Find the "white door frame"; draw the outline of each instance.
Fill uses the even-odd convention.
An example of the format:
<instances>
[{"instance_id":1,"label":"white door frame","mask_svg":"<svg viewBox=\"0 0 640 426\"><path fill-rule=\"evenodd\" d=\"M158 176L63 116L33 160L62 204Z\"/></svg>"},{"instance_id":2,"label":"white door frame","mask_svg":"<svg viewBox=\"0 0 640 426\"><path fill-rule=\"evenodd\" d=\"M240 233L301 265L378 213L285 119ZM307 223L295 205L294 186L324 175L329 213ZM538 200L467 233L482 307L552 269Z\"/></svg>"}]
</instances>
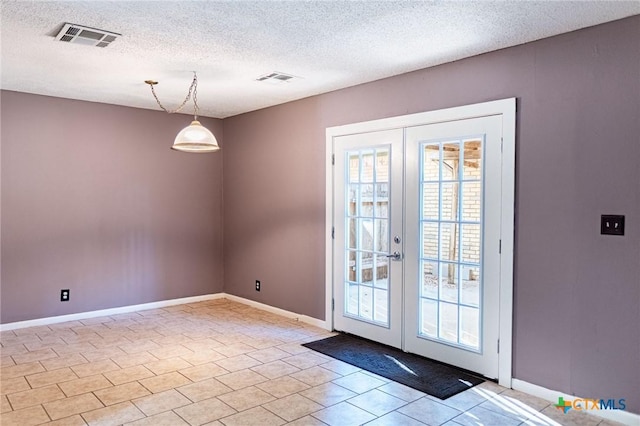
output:
<instances>
[{"instance_id":1,"label":"white door frame","mask_svg":"<svg viewBox=\"0 0 640 426\"><path fill-rule=\"evenodd\" d=\"M430 124L494 115L502 115L502 192L500 233L501 237L500 292L500 323L499 338L500 343L498 380L500 385L510 388L512 383L513 277L515 179L515 154L516 98L510 98L494 101L388 118L327 128L326 133L326 165L325 224L326 228L325 255L325 323L329 329L333 331L333 259L334 241L332 237L334 223L333 198L334 174L335 168L332 163L334 155L334 137L344 135Z\"/></svg>"}]
</instances>

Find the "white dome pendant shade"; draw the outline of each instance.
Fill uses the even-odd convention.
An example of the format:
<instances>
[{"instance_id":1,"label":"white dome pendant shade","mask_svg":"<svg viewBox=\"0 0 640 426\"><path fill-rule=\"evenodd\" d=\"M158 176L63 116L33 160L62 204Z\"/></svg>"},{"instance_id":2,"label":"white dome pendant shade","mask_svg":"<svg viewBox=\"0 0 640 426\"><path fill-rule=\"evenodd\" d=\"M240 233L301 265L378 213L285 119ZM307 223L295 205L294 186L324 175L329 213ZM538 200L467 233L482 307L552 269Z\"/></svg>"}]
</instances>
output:
<instances>
[{"instance_id":1,"label":"white dome pendant shade","mask_svg":"<svg viewBox=\"0 0 640 426\"><path fill-rule=\"evenodd\" d=\"M193 120L190 125L181 130L176 137L172 146L171 149L184 152L199 153L215 152L220 149L215 136L197 120Z\"/></svg>"},{"instance_id":2,"label":"white dome pendant shade","mask_svg":"<svg viewBox=\"0 0 640 426\"><path fill-rule=\"evenodd\" d=\"M164 107L156 95L154 87L159 82L152 80L146 80L145 83L149 85L152 93L159 107L164 111L171 114L179 112L185 106L189 99L193 98L194 108L194 118L190 125L181 130L176 137L171 149L183 152L196 153L206 153L218 151L220 148L214 135L198 121L197 86L197 76L194 70L194 76L186 97L180 106L174 110L170 110Z\"/></svg>"}]
</instances>

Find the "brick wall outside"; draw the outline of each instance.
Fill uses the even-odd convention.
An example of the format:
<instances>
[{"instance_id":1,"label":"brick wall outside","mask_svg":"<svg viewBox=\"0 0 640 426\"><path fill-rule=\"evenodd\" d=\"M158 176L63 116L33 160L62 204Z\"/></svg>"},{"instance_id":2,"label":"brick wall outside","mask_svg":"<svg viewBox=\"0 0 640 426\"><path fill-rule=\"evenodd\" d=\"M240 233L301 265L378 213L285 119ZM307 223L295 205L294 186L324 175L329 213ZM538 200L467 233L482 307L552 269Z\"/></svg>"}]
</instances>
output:
<instances>
[{"instance_id":1,"label":"brick wall outside","mask_svg":"<svg viewBox=\"0 0 640 426\"><path fill-rule=\"evenodd\" d=\"M471 222L480 222L481 216L481 185L482 171L480 167L472 167L480 161L473 159L465 159L462 175L463 183L459 182L458 160L445 160L442 169L442 182L439 175L439 150L426 148L423 153L423 217L428 220L445 220ZM460 260L464 262L480 263L480 226L465 224L459 226L452 224L441 224L441 260ZM433 223L425 223L423 227L424 245L424 257L437 258L437 225ZM454 257L449 253L452 233L457 237L457 232L462 232L462 244L461 253L456 252ZM438 201L440 189L442 194L442 217L438 215ZM462 204L461 218L459 217L455 198L457 192L459 196L457 202ZM443 144L452 149L455 144Z\"/></svg>"},{"instance_id":2,"label":"brick wall outside","mask_svg":"<svg viewBox=\"0 0 640 426\"><path fill-rule=\"evenodd\" d=\"M442 169L442 180L440 180L440 152L435 149L423 149L423 217L434 222L423 222L424 257L438 259L438 228L440 228L440 260L480 264L480 239L481 235L479 223L481 218L481 187L482 169L476 165L481 162L473 158L465 159L460 182L459 160L445 160ZM356 152L349 156L349 214L354 217L358 192L361 202L360 217L386 217L388 204L389 159L387 150L379 150L357 154ZM362 249L381 251L387 248L386 241L374 241L372 235L362 235ZM387 222L379 219L375 221L376 237L386 236ZM363 262L363 275L371 280L373 261ZM356 240L357 222L353 220L353 225L348 227L350 241ZM437 220L463 221L476 223L445 223L437 224ZM441 190L442 217L438 215L438 201ZM374 212L374 190L377 191L377 207ZM456 149L457 144L444 144L447 148ZM457 247L459 234L461 232L461 247ZM455 247L451 247L452 234L455 238ZM461 202L461 217L458 217L458 206ZM437 271L433 271L434 275L439 275ZM378 275L385 275L381 270ZM376 264L376 269L382 267Z\"/></svg>"}]
</instances>

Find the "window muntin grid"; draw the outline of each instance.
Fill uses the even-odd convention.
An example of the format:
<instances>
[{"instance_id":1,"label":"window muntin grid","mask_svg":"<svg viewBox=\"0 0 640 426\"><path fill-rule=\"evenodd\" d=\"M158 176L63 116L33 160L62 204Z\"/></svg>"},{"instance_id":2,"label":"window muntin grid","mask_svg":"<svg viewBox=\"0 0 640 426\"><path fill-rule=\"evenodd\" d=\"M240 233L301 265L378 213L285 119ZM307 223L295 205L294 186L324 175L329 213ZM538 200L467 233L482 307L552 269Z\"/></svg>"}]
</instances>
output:
<instances>
[{"instance_id":1,"label":"window muntin grid","mask_svg":"<svg viewBox=\"0 0 640 426\"><path fill-rule=\"evenodd\" d=\"M346 271L344 279L345 283L345 299L344 314L349 317L389 327L389 260L386 256L389 250L390 242L389 224L390 218L389 194L390 190L390 146L350 151L346 153L346 171L347 177L345 191L347 211L345 221L347 237L345 251Z\"/></svg>"},{"instance_id":2,"label":"window muntin grid","mask_svg":"<svg viewBox=\"0 0 640 426\"><path fill-rule=\"evenodd\" d=\"M421 279L419 308L420 314L419 336L476 351L481 349L482 287L482 209L484 137L468 137L452 140L423 142L420 146L420 269Z\"/></svg>"}]
</instances>

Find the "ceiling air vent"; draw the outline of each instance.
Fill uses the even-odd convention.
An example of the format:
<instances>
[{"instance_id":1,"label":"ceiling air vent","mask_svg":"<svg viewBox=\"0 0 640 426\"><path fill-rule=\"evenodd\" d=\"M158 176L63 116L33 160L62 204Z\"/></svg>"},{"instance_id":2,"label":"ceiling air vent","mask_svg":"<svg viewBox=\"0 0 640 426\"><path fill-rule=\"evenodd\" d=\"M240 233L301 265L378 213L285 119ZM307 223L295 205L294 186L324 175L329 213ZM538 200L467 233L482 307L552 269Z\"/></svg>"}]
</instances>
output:
<instances>
[{"instance_id":1,"label":"ceiling air vent","mask_svg":"<svg viewBox=\"0 0 640 426\"><path fill-rule=\"evenodd\" d=\"M108 31L97 29L69 23L65 23L61 30L54 39L59 41L100 47L105 47L122 35Z\"/></svg>"},{"instance_id":2,"label":"ceiling air vent","mask_svg":"<svg viewBox=\"0 0 640 426\"><path fill-rule=\"evenodd\" d=\"M266 74L257 78L256 81L269 83L274 84L279 84L288 83L297 78L291 75L286 74L278 72L271 72L273 73Z\"/></svg>"}]
</instances>

